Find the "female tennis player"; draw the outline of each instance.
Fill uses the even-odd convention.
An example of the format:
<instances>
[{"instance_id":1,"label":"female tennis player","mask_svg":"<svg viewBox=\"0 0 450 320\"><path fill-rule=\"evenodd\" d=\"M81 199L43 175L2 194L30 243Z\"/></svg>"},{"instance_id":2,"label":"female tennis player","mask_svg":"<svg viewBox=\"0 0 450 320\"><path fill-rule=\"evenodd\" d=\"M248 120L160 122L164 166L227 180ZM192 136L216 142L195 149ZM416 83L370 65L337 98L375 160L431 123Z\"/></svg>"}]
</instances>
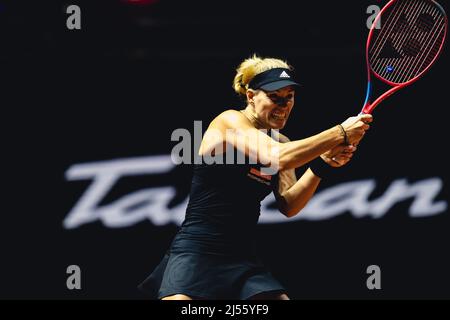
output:
<instances>
[{"instance_id":1,"label":"female tennis player","mask_svg":"<svg viewBox=\"0 0 450 320\"><path fill-rule=\"evenodd\" d=\"M236 92L246 97L247 105L244 110L226 110L212 121L204 135L199 151L200 156L229 156L230 151L236 151L228 160L241 156L247 161L243 164L225 160L221 163L195 164L189 202L184 221L164 258L150 276L140 285L140 289L160 299L168 300L215 299L263 299L284 300L288 298L285 288L274 278L255 253L255 230L260 212L260 203L270 192L274 192L279 211L287 217L295 216L307 203L313 195L321 180L332 174L335 169L348 163L372 120L372 115L362 115L348 118L345 122L306 139L292 141L274 129L281 129L285 126L294 105L295 91L299 84L293 79L292 68L287 62L272 58L261 58L255 55L239 64L233 85ZM306 172L297 180L294 169L309 164ZM274 175L263 171L269 167L276 168Z\"/></svg>"}]
</instances>

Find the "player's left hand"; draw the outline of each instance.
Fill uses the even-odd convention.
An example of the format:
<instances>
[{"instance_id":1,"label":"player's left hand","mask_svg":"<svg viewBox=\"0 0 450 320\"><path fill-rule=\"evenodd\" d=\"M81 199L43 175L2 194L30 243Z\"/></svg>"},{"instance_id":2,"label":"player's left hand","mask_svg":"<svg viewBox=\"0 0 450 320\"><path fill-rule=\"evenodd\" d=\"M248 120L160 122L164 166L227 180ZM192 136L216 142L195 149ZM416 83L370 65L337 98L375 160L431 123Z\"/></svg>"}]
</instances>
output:
<instances>
[{"instance_id":1,"label":"player's left hand","mask_svg":"<svg viewBox=\"0 0 450 320\"><path fill-rule=\"evenodd\" d=\"M357 150L356 146L350 145L341 144L330 150L321 155L321 158L328 164L333 167L341 167L345 165L350 161L353 156L353 153Z\"/></svg>"}]
</instances>

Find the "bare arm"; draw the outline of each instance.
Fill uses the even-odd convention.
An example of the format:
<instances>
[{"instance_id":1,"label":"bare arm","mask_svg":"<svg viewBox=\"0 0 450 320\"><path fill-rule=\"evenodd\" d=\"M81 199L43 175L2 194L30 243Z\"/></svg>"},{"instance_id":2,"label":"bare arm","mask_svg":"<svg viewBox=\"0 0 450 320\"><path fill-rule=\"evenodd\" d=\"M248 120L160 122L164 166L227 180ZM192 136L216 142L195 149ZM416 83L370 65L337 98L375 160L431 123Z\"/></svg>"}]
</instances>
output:
<instances>
[{"instance_id":1,"label":"bare arm","mask_svg":"<svg viewBox=\"0 0 450 320\"><path fill-rule=\"evenodd\" d=\"M309 168L298 181L295 174L295 169L332 150L338 153L347 146L342 145L343 139L342 132L337 126L305 139L295 141L291 141L279 133L279 141L274 140L266 134L256 129L250 121L240 112L233 110L228 110L221 114L213 120L206 132L199 151L200 155L212 154L213 150L219 145L223 148L226 142L250 157L256 157L257 161L264 165L271 165L275 162L278 163L279 177L279 186L275 193L279 210L288 217L296 215L310 200L320 183L320 179ZM358 143L369 126L361 120L361 117L352 117L342 124L346 129L350 143ZM348 162L352 156L344 156L344 162ZM372 118L363 118L370 123Z\"/></svg>"},{"instance_id":2,"label":"bare arm","mask_svg":"<svg viewBox=\"0 0 450 320\"><path fill-rule=\"evenodd\" d=\"M259 162L265 165L272 166L277 166L280 171L290 169L294 169L303 165L316 158L325 152L335 147L343 142L343 137L340 130L337 126L305 139L283 143L278 142L274 140L266 134L256 129L250 121L240 112L233 110L229 110L224 112L214 119L206 132L200 148L200 155L205 155L210 154L217 146L222 145L225 141L250 157L255 158Z\"/></svg>"},{"instance_id":3,"label":"bare arm","mask_svg":"<svg viewBox=\"0 0 450 320\"><path fill-rule=\"evenodd\" d=\"M295 169L287 169L279 172L278 189L273 191L277 202L278 208L286 217L293 217L304 208L315 192L319 184L321 179L314 175L309 168L298 181L296 177ZM286 136L280 134L280 139L278 140L282 143L286 143L290 141Z\"/></svg>"},{"instance_id":4,"label":"bare arm","mask_svg":"<svg viewBox=\"0 0 450 320\"><path fill-rule=\"evenodd\" d=\"M278 189L283 193L277 193L276 196L278 207L281 213L288 217L292 217L298 214L307 204L314 194L321 180L320 178L313 174L313 172L308 168L307 170L298 181L287 190L282 190ZM282 180L281 176L278 177Z\"/></svg>"}]
</instances>

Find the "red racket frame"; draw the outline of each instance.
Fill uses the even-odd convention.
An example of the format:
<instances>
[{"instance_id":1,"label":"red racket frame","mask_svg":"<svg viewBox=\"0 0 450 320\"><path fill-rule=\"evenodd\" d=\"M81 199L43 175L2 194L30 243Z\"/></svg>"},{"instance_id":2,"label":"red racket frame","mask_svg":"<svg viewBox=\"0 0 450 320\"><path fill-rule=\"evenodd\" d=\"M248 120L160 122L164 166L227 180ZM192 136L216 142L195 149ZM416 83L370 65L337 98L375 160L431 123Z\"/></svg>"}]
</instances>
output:
<instances>
[{"instance_id":1,"label":"red racket frame","mask_svg":"<svg viewBox=\"0 0 450 320\"><path fill-rule=\"evenodd\" d=\"M385 11L389 8L396 2L401 0L392 0L386 4L377 16L374 21L371 27L367 41L366 46L366 60L367 66L368 82L366 98L364 105L361 111L361 114L371 114L377 105L396 92L405 87L410 85L416 81L424 75L428 71L438 58L442 52L443 47L447 36L448 28L448 19L446 14L444 10L440 4L433 0L429 0L441 9L444 14L445 18L445 26L444 41L442 41L441 45L438 52L436 56L428 66L418 75L412 79L404 83L395 83L383 78L374 71L372 69L369 62L369 48L372 38L374 34L375 28L382 16ZM379 97L371 104L370 99L372 90L371 75L373 72L374 76L383 82L393 87Z\"/></svg>"}]
</instances>

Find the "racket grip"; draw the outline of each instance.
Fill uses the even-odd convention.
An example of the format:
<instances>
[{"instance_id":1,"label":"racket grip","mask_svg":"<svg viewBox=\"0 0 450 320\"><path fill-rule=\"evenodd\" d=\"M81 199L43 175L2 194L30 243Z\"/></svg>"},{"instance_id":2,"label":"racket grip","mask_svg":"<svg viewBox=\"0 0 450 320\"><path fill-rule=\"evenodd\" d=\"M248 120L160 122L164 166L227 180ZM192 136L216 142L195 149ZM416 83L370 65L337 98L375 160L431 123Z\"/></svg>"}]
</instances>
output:
<instances>
[{"instance_id":1,"label":"racket grip","mask_svg":"<svg viewBox=\"0 0 450 320\"><path fill-rule=\"evenodd\" d=\"M371 114L374 108L373 107L370 103L366 103L360 112L359 115L370 114Z\"/></svg>"}]
</instances>

